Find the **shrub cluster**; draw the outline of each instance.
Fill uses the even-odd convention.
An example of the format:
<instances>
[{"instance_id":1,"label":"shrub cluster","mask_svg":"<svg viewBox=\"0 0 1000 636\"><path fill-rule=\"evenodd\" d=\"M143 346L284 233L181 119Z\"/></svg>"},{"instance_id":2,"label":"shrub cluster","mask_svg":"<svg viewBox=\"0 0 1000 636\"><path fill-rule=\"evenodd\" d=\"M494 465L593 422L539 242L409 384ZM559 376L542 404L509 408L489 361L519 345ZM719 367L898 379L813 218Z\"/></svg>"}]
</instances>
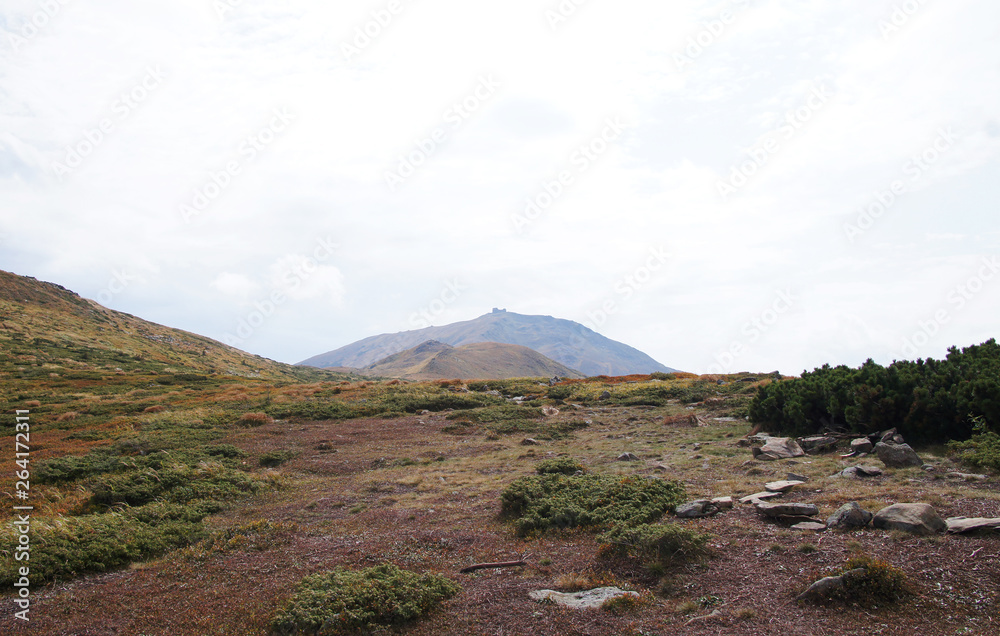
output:
<instances>
[{"instance_id":1,"label":"shrub cluster","mask_svg":"<svg viewBox=\"0 0 1000 636\"><path fill-rule=\"evenodd\" d=\"M614 553L636 559L648 565L655 564L664 568L674 563L691 560L707 555L710 536L674 523L665 524L642 524L632 527L619 525L598 536L598 541L609 546Z\"/></svg>"},{"instance_id":2,"label":"shrub cluster","mask_svg":"<svg viewBox=\"0 0 1000 636\"><path fill-rule=\"evenodd\" d=\"M802 374L801 378L771 383L760 387L749 409L750 420L770 431L798 435L814 434L825 429L867 434L895 427L911 442L934 443L968 439L974 430L971 415L982 419L990 430L1000 432L1000 346L992 339L982 344L958 350L952 346L945 360L896 361L886 368L870 360L857 369L825 366Z\"/></svg>"},{"instance_id":3,"label":"shrub cluster","mask_svg":"<svg viewBox=\"0 0 1000 636\"><path fill-rule=\"evenodd\" d=\"M55 524L35 527L30 562L32 582L39 584L68 579L88 573L109 571L135 561L152 558L197 541L204 535L201 519L219 509L210 502L196 502L188 505L157 503L134 509L128 508L100 514L60 519ZM9 558L0 569L0 585L10 588L17 579L15 572L19 563ZM13 555L16 540L12 533L7 533L3 540L3 549Z\"/></svg>"},{"instance_id":4,"label":"shrub cluster","mask_svg":"<svg viewBox=\"0 0 1000 636\"><path fill-rule=\"evenodd\" d=\"M585 469L582 463L578 460L574 458L558 458L541 461L536 466L536 473L540 475L551 474L557 474L572 475L578 472L583 472Z\"/></svg>"},{"instance_id":5,"label":"shrub cluster","mask_svg":"<svg viewBox=\"0 0 1000 636\"><path fill-rule=\"evenodd\" d=\"M282 635L309 634L315 636L326 636L361 633L383 626L398 625L412 621L428 613L443 601L453 597L461 590L460 586L447 578L431 574L421 575L401 569L392 564L384 564L356 571L339 568L331 572L308 576L301 581L296 592L272 620L271 627L274 633Z\"/></svg>"},{"instance_id":6,"label":"shrub cluster","mask_svg":"<svg viewBox=\"0 0 1000 636\"><path fill-rule=\"evenodd\" d=\"M608 475L578 475L546 474L518 478L501 495L501 514L512 520L519 537L556 528L582 527L600 531L609 529L617 524L629 526L657 521L665 513L684 501L685 494L683 485L677 482L657 479Z\"/></svg>"}]
</instances>

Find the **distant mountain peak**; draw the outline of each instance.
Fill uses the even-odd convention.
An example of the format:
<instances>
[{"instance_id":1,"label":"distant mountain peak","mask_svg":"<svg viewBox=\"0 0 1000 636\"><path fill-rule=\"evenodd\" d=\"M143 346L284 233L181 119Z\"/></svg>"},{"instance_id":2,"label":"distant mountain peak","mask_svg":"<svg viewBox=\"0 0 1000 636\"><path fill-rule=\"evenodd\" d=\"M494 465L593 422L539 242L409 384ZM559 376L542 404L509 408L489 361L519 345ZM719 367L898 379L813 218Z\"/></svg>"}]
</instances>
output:
<instances>
[{"instance_id":1,"label":"distant mountain peak","mask_svg":"<svg viewBox=\"0 0 1000 636\"><path fill-rule=\"evenodd\" d=\"M415 330L369 337L346 346L308 359L298 364L325 368L338 367L365 368L387 357L433 341L454 347L483 342L493 342L527 347L569 368L590 376L642 374L673 371L639 350L601 335L579 323L546 315L525 315L494 307L491 312L470 320Z\"/></svg>"}]
</instances>

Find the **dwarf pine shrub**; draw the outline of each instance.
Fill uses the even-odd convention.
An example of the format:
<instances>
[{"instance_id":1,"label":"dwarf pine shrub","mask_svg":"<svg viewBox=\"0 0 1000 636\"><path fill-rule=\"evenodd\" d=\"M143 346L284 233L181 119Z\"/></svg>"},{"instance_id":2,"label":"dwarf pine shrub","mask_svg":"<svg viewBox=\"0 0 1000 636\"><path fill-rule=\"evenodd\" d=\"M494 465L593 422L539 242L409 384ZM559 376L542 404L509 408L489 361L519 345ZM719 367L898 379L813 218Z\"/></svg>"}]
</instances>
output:
<instances>
[{"instance_id":1,"label":"dwarf pine shrub","mask_svg":"<svg viewBox=\"0 0 1000 636\"><path fill-rule=\"evenodd\" d=\"M432 574L419 574L401 569L392 564L388 563L358 571L339 568L333 571L304 577L294 594L272 619L271 628L275 634L286 636L305 634L313 636L328 636L363 633L384 626L400 625L417 619L431 611L443 601L455 596L461 589L459 585L444 577Z\"/></svg>"}]
</instances>

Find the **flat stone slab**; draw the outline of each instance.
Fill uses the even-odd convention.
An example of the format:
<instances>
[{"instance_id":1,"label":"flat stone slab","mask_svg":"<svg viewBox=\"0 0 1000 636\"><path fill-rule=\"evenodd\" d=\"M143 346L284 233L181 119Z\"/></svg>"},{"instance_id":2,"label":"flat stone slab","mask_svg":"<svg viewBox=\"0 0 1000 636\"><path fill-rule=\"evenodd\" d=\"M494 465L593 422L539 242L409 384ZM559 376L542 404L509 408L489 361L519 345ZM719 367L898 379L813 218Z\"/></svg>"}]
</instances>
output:
<instances>
[{"instance_id":1,"label":"flat stone slab","mask_svg":"<svg viewBox=\"0 0 1000 636\"><path fill-rule=\"evenodd\" d=\"M984 481L988 480L988 476L984 474L975 474L956 472L950 472L946 474L946 478L960 479L966 481Z\"/></svg>"},{"instance_id":2,"label":"flat stone slab","mask_svg":"<svg viewBox=\"0 0 1000 636\"><path fill-rule=\"evenodd\" d=\"M630 595L638 597L638 592L626 591L616 587L604 587L575 593L563 593L552 590L542 590L529 592L529 597L538 602L546 602L574 609L582 609L599 608L609 600L623 596Z\"/></svg>"},{"instance_id":3,"label":"flat stone slab","mask_svg":"<svg viewBox=\"0 0 1000 636\"><path fill-rule=\"evenodd\" d=\"M818 532L825 531L827 527L825 524L817 522L801 522L790 527L793 529L807 531L813 531Z\"/></svg>"},{"instance_id":4,"label":"flat stone slab","mask_svg":"<svg viewBox=\"0 0 1000 636\"><path fill-rule=\"evenodd\" d=\"M812 504L794 503L790 502L774 503L763 502L755 504L756 509L765 516L778 518L783 517L811 517L819 514L818 507Z\"/></svg>"},{"instance_id":5,"label":"flat stone slab","mask_svg":"<svg viewBox=\"0 0 1000 636\"><path fill-rule=\"evenodd\" d=\"M953 534L995 533L1000 533L1000 518L975 518L953 517L945 520L947 532Z\"/></svg>"},{"instance_id":6,"label":"flat stone slab","mask_svg":"<svg viewBox=\"0 0 1000 636\"><path fill-rule=\"evenodd\" d=\"M765 484L765 489L770 492L785 493L806 482L802 481L794 480L782 480L780 481L776 481Z\"/></svg>"},{"instance_id":7,"label":"flat stone slab","mask_svg":"<svg viewBox=\"0 0 1000 636\"><path fill-rule=\"evenodd\" d=\"M762 501L781 497L782 493L777 492L765 491L746 496L739 499L739 502L745 504L754 504Z\"/></svg>"},{"instance_id":8,"label":"flat stone slab","mask_svg":"<svg viewBox=\"0 0 1000 636\"><path fill-rule=\"evenodd\" d=\"M752 449L754 458L761 461L772 461L780 459L786 459L805 456L805 453L795 440L788 438L767 437L765 444L761 447Z\"/></svg>"}]
</instances>

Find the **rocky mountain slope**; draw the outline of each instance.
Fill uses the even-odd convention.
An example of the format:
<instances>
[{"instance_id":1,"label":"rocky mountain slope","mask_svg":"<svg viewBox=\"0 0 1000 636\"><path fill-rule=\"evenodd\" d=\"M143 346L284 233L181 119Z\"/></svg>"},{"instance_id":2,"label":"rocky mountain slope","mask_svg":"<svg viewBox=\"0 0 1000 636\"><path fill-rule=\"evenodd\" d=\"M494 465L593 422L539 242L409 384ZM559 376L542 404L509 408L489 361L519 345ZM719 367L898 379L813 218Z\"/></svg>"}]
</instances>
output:
<instances>
[{"instance_id":1,"label":"rocky mountain slope","mask_svg":"<svg viewBox=\"0 0 1000 636\"><path fill-rule=\"evenodd\" d=\"M446 379L456 378L467 379L505 379L523 377L544 377L579 378L583 375L529 348L517 345L493 343L477 343L456 347L436 341L427 341L415 347L383 359L361 370L366 375L417 380Z\"/></svg>"}]
</instances>

